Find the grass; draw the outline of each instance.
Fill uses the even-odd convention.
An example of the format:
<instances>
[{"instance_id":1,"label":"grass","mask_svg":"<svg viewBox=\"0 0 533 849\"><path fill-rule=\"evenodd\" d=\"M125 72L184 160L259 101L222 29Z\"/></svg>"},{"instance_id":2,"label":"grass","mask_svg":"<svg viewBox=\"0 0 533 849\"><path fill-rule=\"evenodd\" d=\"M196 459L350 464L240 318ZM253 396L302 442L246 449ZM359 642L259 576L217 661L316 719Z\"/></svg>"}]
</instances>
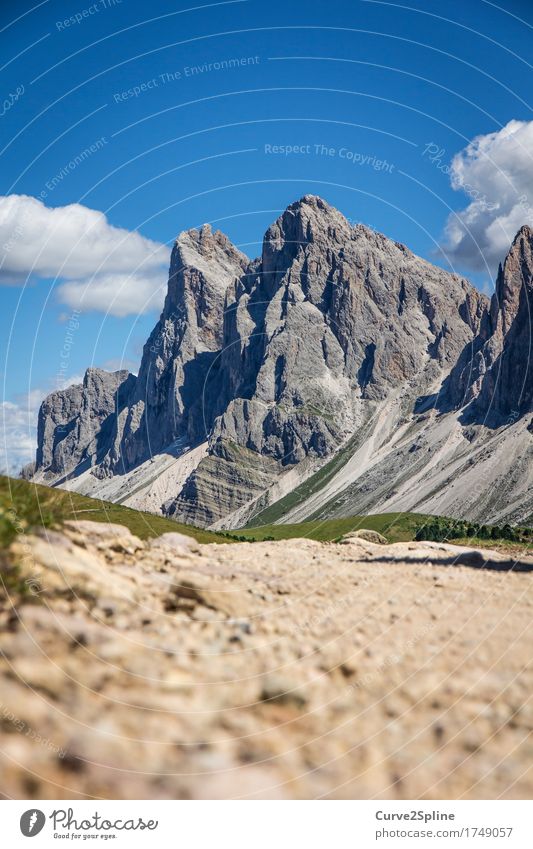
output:
<instances>
[{"instance_id":1,"label":"grass","mask_svg":"<svg viewBox=\"0 0 533 849\"><path fill-rule=\"evenodd\" d=\"M465 537L461 538L455 538L448 541L455 545L469 547L490 549L505 554L531 554L533 550L533 545L531 542L517 541L510 541L502 539L494 540L488 540L483 538L473 537Z\"/></svg>"},{"instance_id":2,"label":"grass","mask_svg":"<svg viewBox=\"0 0 533 849\"><path fill-rule=\"evenodd\" d=\"M159 536L167 532L179 532L195 538L199 543L227 543L227 539L222 535L191 526L178 523L171 519L67 491L35 484L27 481L0 476L0 547L5 548L16 538L17 534L39 527L60 527L65 520L74 519L83 519L100 522L109 522L123 525L142 540Z\"/></svg>"},{"instance_id":3,"label":"grass","mask_svg":"<svg viewBox=\"0 0 533 849\"><path fill-rule=\"evenodd\" d=\"M241 538L263 540L267 538L278 540L293 538L306 538L322 541L332 541L349 532L361 529L375 530L387 538L389 542L396 542L413 540L417 529L426 522L429 517L422 514L408 513L391 513L341 518L309 521L290 525L281 525L273 524L242 528L233 533Z\"/></svg>"},{"instance_id":4,"label":"grass","mask_svg":"<svg viewBox=\"0 0 533 849\"><path fill-rule=\"evenodd\" d=\"M236 539L256 541L307 538L319 541L335 541L345 534L360 529L374 530L380 533L391 543L415 540L417 532L425 526L429 528L436 518L430 515L411 513L391 513L320 520L313 520L291 525L264 525L239 529L231 533ZM449 538L449 542L455 545L490 549L504 553L529 553L533 547L531 542L479 538L473 537ZM455 520L448 520L451 524Z\"/></svg>"},{"instance_id":5,"label":"grass","mask_svg":"<svg viewBox=\"0 0 533 849\"><path fill-rule=\"evenodd\" d=\"M390 543L414 540L417 530L436 521L436 517L413 513L395 513L328 519L318 519L296 524L264 524L259 526L242 528L226 533L216 533L176 522L171 519L67 491L34 484L27 481L0 476L0 549L5 549L19 534L38 527L59 527L67 519L81 519L122 524L141 539L153 538L167 532L176 531L192 537L201 543L227 543L233 541L255 541L306 538L321 541L332 541L351 531L363 528L380 532ZM450 540L455 544L482 547L505 551L531 549L531 543L486 539L462 538Z\"/></svg>"}]
</instances>

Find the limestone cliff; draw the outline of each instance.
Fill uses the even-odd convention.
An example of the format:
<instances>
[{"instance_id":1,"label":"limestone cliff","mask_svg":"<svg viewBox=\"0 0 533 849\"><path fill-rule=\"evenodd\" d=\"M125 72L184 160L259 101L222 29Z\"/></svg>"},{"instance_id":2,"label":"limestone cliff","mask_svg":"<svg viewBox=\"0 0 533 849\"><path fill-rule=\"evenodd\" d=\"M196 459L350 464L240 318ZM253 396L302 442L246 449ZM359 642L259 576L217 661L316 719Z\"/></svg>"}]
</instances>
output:
<instances>
[{"instance_id":1,"label":"limestone cliff","mask_svg":"<svg viewBox=\"0 0 533 849\"><path fill-rule=\"evenodd\" d=\"M207 226L180 234L173 249L164 310L144 348L138 376L89 369L83 385L49 395L40 411L36 478L92 493L123 501L133 492L136 504L195 524L232 527L262 519L271 521L384 510L416 510L497 521L525 521L533 511L530 414L533 390L529 352L533 270L533 233L528 227L521 228L499 273L492 302L465 280L417 257L406 247L362 225L351 226L343 215L317 196L307 195L289 206L265 233L261 256L251 262L221 233Z\"/></svg>"}]
</instances>

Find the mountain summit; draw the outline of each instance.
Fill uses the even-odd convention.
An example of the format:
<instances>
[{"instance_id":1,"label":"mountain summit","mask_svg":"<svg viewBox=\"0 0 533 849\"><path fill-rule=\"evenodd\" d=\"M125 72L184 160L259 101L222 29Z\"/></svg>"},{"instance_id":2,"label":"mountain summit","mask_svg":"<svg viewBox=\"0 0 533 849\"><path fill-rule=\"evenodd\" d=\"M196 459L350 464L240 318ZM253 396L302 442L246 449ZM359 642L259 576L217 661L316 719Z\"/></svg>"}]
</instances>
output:
<instances>
[{"instance_id":1,"label":"mountain summit","mask_svg":"<svg viewBox=\"0 0 533 849\"><path fill-rule=\"evenodd\" d=\"M49 395L40 411L36 478L157 511L200 525L234 527L253 519L286 520L361 512L415 509L490 520L524 519L533 512L528 463L532 443L526 414L532 410L532 376L529 361L533 235L529 227L520 230L501 269L491 303L466 280L423 261L404 246L362 225L352 227L341 213L316 196L307 195L289 206L266 232L260 257L250 262L223 234L207 226L180 234L172 252L168 290L162 314L145 346L138 376L89 370L83 385ZM505 488L493 489L499 474L505 475Z\"/></svg>"}]
</instances>

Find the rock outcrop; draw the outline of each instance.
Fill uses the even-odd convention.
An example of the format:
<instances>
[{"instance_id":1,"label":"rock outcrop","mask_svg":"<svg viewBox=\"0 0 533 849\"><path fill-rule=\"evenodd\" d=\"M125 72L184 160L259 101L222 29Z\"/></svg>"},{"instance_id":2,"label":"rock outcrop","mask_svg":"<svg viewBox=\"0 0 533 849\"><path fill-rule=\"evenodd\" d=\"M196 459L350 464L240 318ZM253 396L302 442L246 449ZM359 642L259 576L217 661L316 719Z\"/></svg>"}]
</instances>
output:
<instances>
[{"instance_id":1,"label":"rock outcrop","mask_svg":"<svg viewBox=\"0 0 533 849\"><path fill-rule=\"evenodd\" d=\"M138 376L121 436L120 446L112 464L113 470L126 470L156 454L163 448L183 436L189 444L204 442L212 426L218 387L217 381L220 353L223 343L224 308L226 291L233 281L244 273L249 260L233 246L223 234L206 225L199 230L191 230L181 234L174 247L171 258L168 289L162 314L145 346Z\"/></svg>"},{"instance_id":2,"label":"rock outcrop","mask_svg":"<svg viewBox=\"0 0 533 849\"><path fill-rule=\"evenodd\" d=\"M102 461L111 448L117 421L127 402L135 383L135 376L124 370L111 373L95 368L89 368L84 377L83 384L71 386L53 393L44 400L39 411L38 424L38 445L36 461L36 471L41 471L45 477L62 481L71 473L79 474L84 468L95 466Z\"/></svg>"},{"instance_id":3,"label":"rock outcrop","mask_svg":"<svg viewBox=\"0 0 533 849\"><path fill-rule=\"evenodd\" d=\"M254 520L397 509L429 510L474 518L471 496L487 494L482 521L526 521L531 514L530 475L531 435L522 422L532 407L533 383L529 356L533 233L522 227L499 274L492 303L464 279L427 263L404 246L359 224L353 228L343 215L318 197L307 195L287 208L266 232L260 257L250 262L224 235L205 227L180 234L172 254L168 292L160 320L146 343L138 376L99 378L102 383L120 384L119 402L94 404L92 382L49 396L41 409L36 477L96 494L93 482L120 476L124 485L103 486L102 492L126 495L131 482L137 494L147 490L146 506L190 523L230 527ZM152 458L165 473L165 483L154 496ZM500 453L506 441L522 453L501 463ZM497 456L505 490L488 469ZM180 459L173 485L171 459ZM462 503L453 484L462 479ZM501 440L499 428L515 428Z\"/></svg>"},{"instance_id":4,"label":"rock outcrop","mask_svg":"<svg viewBox=\"0 0 533 849\"><path fill-rule=\"evenodd\" d=\"M121 526L78 522L64 529L17 539L11 554L21 563L15 590L0 589L0 625L2 629L0 731L3 796L16 799L142 799L257 798L530 799L533 792L533 730L530 575L511 571L508 557L424 542L378 545L360 539L338 544L305 540L201 546L175 533L144 543Z\"/></svg>"},{"instance_id":5,"label":"rock outcrop","mask_svg":"<svg viewBox=\"0 0 533 849\"><path fill-rule=\"evenodd\" d=\"M523 226L518 233L503 264L499 269L495 290L489 309L484 314L479 333L463 353L450 377L451 402L457 407L467 405L466 418L473 419L495 426L513 422L525 414L533 411L533 232L529 226Z\"/></svg>"}]
</instances>

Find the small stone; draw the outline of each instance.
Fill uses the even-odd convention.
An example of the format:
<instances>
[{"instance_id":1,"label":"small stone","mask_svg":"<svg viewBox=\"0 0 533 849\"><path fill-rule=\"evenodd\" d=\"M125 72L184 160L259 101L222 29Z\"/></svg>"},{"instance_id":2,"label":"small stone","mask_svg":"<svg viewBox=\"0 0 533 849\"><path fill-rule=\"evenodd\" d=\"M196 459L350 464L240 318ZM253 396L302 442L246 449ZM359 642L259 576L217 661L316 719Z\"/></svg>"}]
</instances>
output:
<instances>
[{"instance_id":1,"label":"small stone","mask_svg":"<svg viewBox=\"0 0 533 849\"><path fill-rule=\"evenodd\" d=\"M295 688L293 683L280 676L274 675L268 675L263 680L259 699L264 702L291 705L301 708L307 704L308 700L305 694L299 688Z\"/></svg>"},{"instance_id":2,"label":"small stone","mask_svg":"<svg viewBox=\"0 0 533 849\"><path fill-rule=\"evenodd\" d=\"M181 553L200 552L200 547L194 538L177 532L169 532L150 540L148 544L151 550L167 550L177 554Z\"/></svg>"},{"instance_id":3,"label":"small stone","mask_svg":"<svg viewBox=\"0 0 533 849\"><path fill-rule=\"evenodd\" d=\"M359 540L382 545L388 544L388 539L375 530L360 529L343 535L339 542L345 544Z\"/></svg>"}]
</instances>

